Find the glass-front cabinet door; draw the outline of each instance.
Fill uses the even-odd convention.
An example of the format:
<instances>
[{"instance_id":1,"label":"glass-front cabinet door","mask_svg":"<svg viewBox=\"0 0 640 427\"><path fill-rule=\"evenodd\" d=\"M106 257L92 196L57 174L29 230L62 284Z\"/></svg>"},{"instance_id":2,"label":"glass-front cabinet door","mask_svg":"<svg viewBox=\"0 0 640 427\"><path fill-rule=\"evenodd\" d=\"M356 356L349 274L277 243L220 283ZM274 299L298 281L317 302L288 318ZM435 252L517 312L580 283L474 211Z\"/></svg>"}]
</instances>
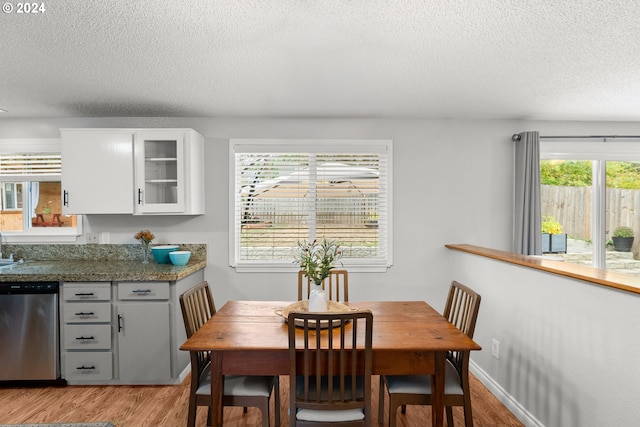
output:
<instances>
[{"instance_id":1,"label":"glass-front cabinet door","mask_svg":"<svg viewBox=\"0 0 640 427\"><path fill-rule=\"evenodd\" d=\"M184 174L185 162L184 155L185 133L181 131L160 130L140 131L136 132L134 147L135 177L135 214L164 213L185 213L185 179Z\"/></svg>"}]
</instances>

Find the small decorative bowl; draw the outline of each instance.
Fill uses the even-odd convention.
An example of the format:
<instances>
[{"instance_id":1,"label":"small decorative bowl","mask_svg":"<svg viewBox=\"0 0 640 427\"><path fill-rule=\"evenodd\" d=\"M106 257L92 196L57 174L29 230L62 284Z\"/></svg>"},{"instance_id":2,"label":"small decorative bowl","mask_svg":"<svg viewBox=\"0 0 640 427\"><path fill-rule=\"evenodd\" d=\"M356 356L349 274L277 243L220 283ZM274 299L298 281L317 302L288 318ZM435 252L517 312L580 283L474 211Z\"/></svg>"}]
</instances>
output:
<instances>
[{"instance_id":1,"label":"small decorative bowl","mask_svg":"<svg viewBox=\"0 0 640 427\"><path fill-rule=\"evenodd\" d=\"M169 264L169 253L175 251L179 249L179 245L162 245L160 246L152 246L151 251L156 263L161 264Z\"/></svg>"},{"instance_id":2,"label":"small decorative bowl","mask_svg":"<svg viewBox=\"0 0 640 427\"><path fill-rule=\"evenodd\" d=\"M191 251L173 251L169 253L169 258L172 264L178 266L183 266L187 264L189 260L191 255Z\"/></svg>"}]
</instances>

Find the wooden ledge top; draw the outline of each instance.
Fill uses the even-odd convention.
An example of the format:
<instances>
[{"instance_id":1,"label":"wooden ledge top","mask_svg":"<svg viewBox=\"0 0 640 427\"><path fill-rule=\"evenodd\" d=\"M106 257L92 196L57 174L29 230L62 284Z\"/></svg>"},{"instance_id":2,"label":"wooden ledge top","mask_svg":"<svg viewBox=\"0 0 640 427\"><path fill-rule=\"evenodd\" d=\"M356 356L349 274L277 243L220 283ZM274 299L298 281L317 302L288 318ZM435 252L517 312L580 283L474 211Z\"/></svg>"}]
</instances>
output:
<instances>
[{"instance_id":1,"label":"wooden ledge top","mask_svg":"<svg viewBox=\"0 0 640 427\"><path fill-rule=\"evenodd\" d=\"M562 261L548 259L543 256L527 256L505 251L498 250L467 244L445 244L447 248L494 259L501 261L519 265L588 282L599 285L637 294L640 294L640 278L633 276L588 266L569 263Z\"/></svg>"}]
</instances>

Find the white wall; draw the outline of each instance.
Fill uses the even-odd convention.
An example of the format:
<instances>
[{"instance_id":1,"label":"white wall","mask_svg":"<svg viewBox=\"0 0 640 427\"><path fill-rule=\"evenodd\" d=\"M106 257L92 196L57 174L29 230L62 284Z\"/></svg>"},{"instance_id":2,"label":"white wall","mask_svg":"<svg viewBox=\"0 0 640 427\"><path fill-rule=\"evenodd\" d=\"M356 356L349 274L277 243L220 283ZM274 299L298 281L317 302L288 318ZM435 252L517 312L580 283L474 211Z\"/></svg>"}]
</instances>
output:
<instances>
[{"instance_id":1,"label":"white wall","mask_svg":"<svg viewBox=\"0 0 640 427\"><path fill-rule=\"evenodd\" d=\"M228 139L232 137L333 138L391 138L394 142L394 265L384 274L354 274L350 281L351 299L425 299L441 309L450 279L444 242L465 242L505 248L510 244L512 134L522 129L518 123L489 121L353 120L182 119L115 118L109 119L78 119L7 120L0 123L0 138L41 137L56 137L60 127L191 127L205 135L206 179L206 215L195 217L141 217L106 215L87 216L85 222L86 231L109 231L112 243L135 243L133 233L146 226L155 233L159 242L203 242L208 244L209 256L206 278L212 284L218 306L230 299L295 299L294 277L289 274L237 273L228 266Z\"/></svg>"},{"instance_id":2,"label":"white wall","mask_svg":"<svg viewBox=\"0 0 640 427\"><path fill-rule=\"evenodd\" d=\"M483 296L475 337L484 350L473 355L472 359L481 371L476 374L490 377L489 389L498 384L508 399L521 404L531 416L527 424L560 427L640 426L640 411L636 408L640 397L640 372L638 361L640 350L640 295L620 291L528 268L452 250L448 257L451 261L452 277L471 286ZM494 337L500 342L500 360L491 356L491 342Z\"/></svg>"},{"instance_id":3,"label":"white wall","mask_svg":"<svg viewBox=\"0 0 640 427\"><path fill-rule=\"evenodd\" d=\"M391 138L394 142L394 265L385 274L353 274L350 278L351 300L425 300L441 311L450 281L455 278L479 290L483 298L476 335L484 349L471 358L528 411L548 426L634 425L615 421L625 416L610 409L621 407L615 379L623 376L617 353L638 354L637 345L625 350L620 343L635 339L629 322L621 329L616 322L632 315L628 306L638 304L637 298L607 290L605 295L599 288L531 277L519 269L501 271L493 266L480 265L478 275L472 262L443 247L445 243L468 243L509 251L512 229L513 133L538 129L542 135L640 134L640 123L609 123L436 120L319 119L167 118L75 118L63 119L0 119L0 138L58 138L58 127L190 127L205 135L207 214L197 217L87 216L86 231L110 231L112 243L134 243L133 234L142 228L150 228L161 242L208 243L209 257L205 277L212 285L217 305L232 299L295 299L295 277L284 273L238 274L228 264L228 139L233 137L292 138ZM598 388L590 379L593 368L615 366L615 374ZM501 339L505 357L498 364L490 356L490 337ZM583 359L573 367L571 360L578 355ZM593 418L595 412L607 414L605 418ZM618 314L617 306L625 307L623 314ZM607 423L591 423L606 418ZM591 345L598 345L590 356Z\"/></svg>"}]
</instances>

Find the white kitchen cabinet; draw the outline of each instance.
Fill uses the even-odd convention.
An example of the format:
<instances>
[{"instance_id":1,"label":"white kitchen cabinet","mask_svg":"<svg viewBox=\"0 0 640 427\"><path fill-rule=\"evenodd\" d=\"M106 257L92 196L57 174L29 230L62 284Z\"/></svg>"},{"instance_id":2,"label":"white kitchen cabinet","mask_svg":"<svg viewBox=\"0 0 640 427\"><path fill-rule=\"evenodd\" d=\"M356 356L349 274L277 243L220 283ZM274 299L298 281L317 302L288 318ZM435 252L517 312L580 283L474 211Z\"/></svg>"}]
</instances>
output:
<instances>
[{"instance_id":1,"label":"white kitchen cabinet","mask_svg":"<svg viewBox=\"0 0 640 427\"><path fill-rule=\"evenodd\" d=\"M62 164L63 214L199 215L204 213L204 146L203 137L192 129L61 129L62 143Z\"/></svg>"},{"instance_id":2,"label":"white kitchen cabinet","mask_svg":"<svg viewBox=\"0 0 640 427\"><path fill-rule=\"evenodd\" d=\"M204 214L204 206L203 137L191 129L168 130L139 130L135 132L134 144L136 200L134 214Z\"/></svg>"},{"instance_id":3,"label":"white kitchen cabinet","mask_svg":"<svg viewBox=\"0 0 640 427\"><path fill-rule=\"evenodd\" d=\"M125 130L101 129L62 129L62 196L63 200L62 213L67 215L76 214L133 214L133 132Z\"/></svg>"}]
</instances>

